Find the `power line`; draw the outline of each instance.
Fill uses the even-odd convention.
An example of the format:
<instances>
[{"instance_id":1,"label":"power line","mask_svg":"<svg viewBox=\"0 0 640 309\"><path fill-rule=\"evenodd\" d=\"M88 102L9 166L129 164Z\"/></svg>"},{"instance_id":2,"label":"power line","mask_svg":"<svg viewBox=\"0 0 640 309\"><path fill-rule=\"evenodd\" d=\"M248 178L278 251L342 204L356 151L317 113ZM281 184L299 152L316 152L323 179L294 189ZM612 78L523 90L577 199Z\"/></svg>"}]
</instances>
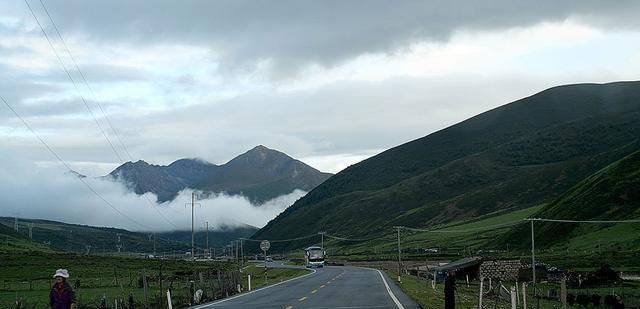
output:
<instances>
[{"instance_id":1,"label":"power line","mask_svg":"<svg viewBox=\"0 0 640 309\"><path fill-rule=\"evenodd\" d=\"M101 132L116 155L117 158L122 162L124 161L119 154L110 140L91 109L89 105L80 91L75 80L74 80L52 42L36 15L28 1L29 0L24 0L28 8L42 32L46 39L48 43L62 67L67 76L71 81L73 85L81 100Z\"/></svg>"},{"instance_id":2,"label":"power line","mask_svg":"<svg viewBox=\"0 0 640 309\"><path fill-rule=\"evenodd\" d=\"M587 223L598 224L619 223L640 223L640 219L634 220L577 220L559 219L555 219L535 218L526 218L525 221L537 221L548 222L571 223Z\"/></svg>"},{"instance_id":3,"label":"power line","mask_svg":"<svg viewBox=\"0 0 640 309\"><path fill-rule=\"evenodd\" d=\"M0 99L27 128L48 150L58 161L62 163L64 167L71 171L73 171L71 168L40 136L12 106L0 95ZM145 225L130 217L125 214L119 210L111 203L107 200L100 194L86 181L81 177L74 177L81 182L94 194L101 200L120 215L134 223L140 226L146 227Z\"/></svg>"},{"instance_id":4,"label":"power line","mask_svg":"<svg viewBox=\"0 0 640 309\"><path fill-rule=\"evenodd\" d=\"M100 110L108 125L116 137L123 149L130 159L132 159L131 155L115 129L112 124L109 118L102 107L102 105L95 94L95 93L87 81L85 75L79 67L75 58L71 52L56 24L43 1L39 0L39 1L45 12L52 24L57 34L73 64L75 68L78 72L82 80L89 91Z\"/></svg>"},{"instance_id":5,"label":"power line","mask_svg":"<svg viewBox=\"0 0 640 309\"><path fill-rule=\"evenodd\" d=\"M267 240L272 243L286 242L299 240L306 239L313 237L317 237L319 235L317 234L312 234L310 235L304 236L296 238L287 239L273 240ZM263 240L264 239L259 240L246 238L238 238L240 239L253 242L262 242Z\"/></svg>"},{"instance_id":6,"label":"power line","mask_svg":"<svg viewBox=\"0 0 640 309\"><path fill-rule=\"evenodd\" d=\"M109 119L97 97L87 81L85 75L79 67L75 58L71 52L56 24L43 1L39 0L40 3L54 28L55 32L62 43L67 53L79 75L92 96L96 104L99 108L103 116L125 152L132 162L133 158ZM28 2L25 0L31 12L46 38L68 76L71 80L94 120L100 129L102 133L110 145L113 151L122 164L124 161L116 150L114 146L104 131L78 89L74 81L54 47L44 29L35 15ZM149 199L147 195L143 195L145 199L164 220L178 230L180 228L172 222L161 212L156 207Z\"/></svg>"},{"instance_id":7,"label":"power line","mask_svg":"<svg viewBox=\"0 0 640 309\"><path fill-rule=\"evenodd\" d=\"M428 229L423 229L407 227L398 227L402 229L418 232L439 233L462 233L482 231L487 230L491 230L499 228L521 224L525 221L519 220L513 221L505 223L474 228L455 230L442 229L438 230Z\"/></svg>"},{"instance_id":8,"label":"power line","mask_svg":"<svg viewBox=\"0 0 640 309\"><path fill-rule=\"evenodd\" d=\"M335 236L328 234L325 233L326 236L333 239L345 241L363 241L361 242L368 241L382 238L384 237L376 237L363 239L351 238L347 238Z\"/></svg>"}]
</instances>

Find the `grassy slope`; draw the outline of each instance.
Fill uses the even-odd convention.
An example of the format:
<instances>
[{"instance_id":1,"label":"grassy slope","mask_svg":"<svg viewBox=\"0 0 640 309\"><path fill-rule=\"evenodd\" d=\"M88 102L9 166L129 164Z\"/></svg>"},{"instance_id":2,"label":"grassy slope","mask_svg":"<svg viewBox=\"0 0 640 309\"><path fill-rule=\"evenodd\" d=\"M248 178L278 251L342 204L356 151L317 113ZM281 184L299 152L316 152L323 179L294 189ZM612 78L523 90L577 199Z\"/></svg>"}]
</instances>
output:
<instances>
[{"instance_id":1,"label":"grassy slope","mask_svg":"<svg viewBox=\"0 0 640 309\"><path fill-rule=\"evenodd\" d=\"M47 220L26 219L20 218L19 225L20 234L24 236L28 236L28 225L33 223L33 236L34 242L39 243L50 242L53 249L77 252L84 252L87 244L92 247L93 252L112 252L116 250L117 235L121 234L121 241L124 246L124 250L130 252L153 252L153 241L149 241L148 234L133 232L121 229L72 224ZM158 251L167 250L185 250L191 247L187 243L156 239L156 246ZM0 226L13 226L14 222L14 218L4 217L0 217Z\"/></svg>"},{"instance_id":2,"label":"grassy slope","mask_svg":"<svg viewBox=\"0 0 640 309\"><path fill-rule=\"evenodd\" d=\"M319 186L253 236L260 239L278 239L305 235L323 230L349 236L364 236L379 235L393 225L426 226L477 216L502 209L524 208L551 201L592 173L640 148L638 140L640 133L640 82L599 85L573 85L554 88L474 117L466 121L425 137L397 147L346 169Z\"/></svg>"},{"instance_id":3,"label":"grassy slope","mask_svg":"<svg viewBox=\"0 0 640 309\"><path fill-rule=\"evenodd\" d=\"M557 219L593 220L620 220L640 218L640 150L602 169L578 184L559 198L536 213L534 217ZM640 248L640 224L589 224L551 223L541 222L536 224L536 238L541 247L560 247L572 250L622 250L626 248ZM521 227L508 234L508 238L523 239L522 245L531 244L524 237L528 232L525 227Z\"/></svg>"},{"instance_id":4,"label":"grassy slope","mask_svg":"<svg viewBox=\"0 0 640 309\"><path fill-rule=\"evenodd\" d=\"M51 247L58 250L78 252L83 252L86 245L90 245L95 253L112 252L116 250L117 235L121 234L121 240L125 251L130 252L148 253L153 252L153 240L149 241L149 233L133 232L121 229L80 225L46 220L20 219L19 224L20 233L12 236L16 237L20 235L24 238L28 235L28 225L33 224L33 241L41 245L45 242L51 242ZM186 251L190 249L191 231L175 231L156 233L156 252ZM225 228L221 230L209 230L209 247L220 247L225 246L231 241L243 237L249 237L258 229L249 225L236 228ZM5 231L13 231L14 218L0 217L0 235ZM195 236L196 247L206 248L206 232L198 231Z\"/></svg>"}]
</instances>

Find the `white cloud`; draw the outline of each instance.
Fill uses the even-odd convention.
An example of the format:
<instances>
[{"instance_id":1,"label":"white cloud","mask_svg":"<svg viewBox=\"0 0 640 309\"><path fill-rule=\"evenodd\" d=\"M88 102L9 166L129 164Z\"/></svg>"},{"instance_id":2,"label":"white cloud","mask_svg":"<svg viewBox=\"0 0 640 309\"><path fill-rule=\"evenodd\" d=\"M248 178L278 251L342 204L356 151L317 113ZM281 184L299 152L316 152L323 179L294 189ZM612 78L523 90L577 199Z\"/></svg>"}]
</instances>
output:
<instances>
[{"instance_id":1,"label":"white cloud","mask_svg":"<svg viewBox=\"0 0 640 309\"><path fill-rule=\"evenodd\" d=\"M6 152L0 152L0 158L5 166L0 171L0 216L14 216L55 220L70 223L116 227L139 231L165 231L178 229L189 230L191 225L191 209L184 204L190 202L191 190L182 191L174 201L158 205L148 201L155 201L154 195L148 192L147 197L137 195L127 190L121 183L91 178L84 179L89 185L114 207L109 206L76 178L59 166L50 166L35 165L27 161L5 156ZM228 225L248 224L261 227L306 193L297 190L287 195L281 196L269 201L258 207L254 206L244 197L236 196L219 195L197 201L201 205L196 208L196 225L201 228L207 220L212 228Z\"/></svg>"},{"instance_id":2,"label":"white cloud","mask_svg":"<svg viewBox=\"0 0 640 309\"><path fill-rule=\"evenodd\" d=\"M198 157L220 164L260 143L278 149L323 171L336 172L375 153L425 135L495 107L559 84L639 79L640 39L637 2L546 1L531 3L507 1L481 5L432 1L397 3L349 1L330 6L318 2L274 3L264 6L250 2L192 2L156 1L153 7L142 1L98 1L94 2L52 2L49 7L68 44L133 160L142 159L153 164L167 164L182 157ZM90 176L102 176L120 163L87 112L22 2L0 2L0 93L73 168ZM7 156L50 167L59 165L10 112L0 105L0 142ZM139 197L123 194L119 188L106 187L104 192L113 192L113 198L127 205L140 205ZM81 83L79 87L104 129L108 127L88 90ZM51 188L47 181L59 181L47 171L45 178L33 174L31 187ZM222 196L210 208L227 203L240 206L245 202ZM69 69L73 67L59 42L52 37ZM65 194L78 194L86 188L65 186ZM107 133L121 155L123 151L110 128ZM50 195L78 208L85 204ZM5 211L14 211L20 203L3 204ZM208 5L228 9L207 10ZM35 13L44 16L38 5ZM49 34L54 34L44 19Z\"/></svg>"}]
</instances>

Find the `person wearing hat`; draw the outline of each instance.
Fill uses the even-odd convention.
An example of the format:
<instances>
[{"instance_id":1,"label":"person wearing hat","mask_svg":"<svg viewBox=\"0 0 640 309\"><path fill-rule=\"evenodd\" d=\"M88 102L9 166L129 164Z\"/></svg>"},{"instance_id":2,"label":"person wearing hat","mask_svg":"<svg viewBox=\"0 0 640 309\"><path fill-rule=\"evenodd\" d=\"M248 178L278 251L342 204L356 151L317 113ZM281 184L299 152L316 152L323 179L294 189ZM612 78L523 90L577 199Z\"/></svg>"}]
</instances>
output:
<instances>
[{"instance_id":1,"label":"person wearing hat","mask_svg":"<svg viewBox=\"0 0 640 309\"><path fill-rule=\"evenodd\" d=\"M69 272L65 269L59 269L54 273L55 282L50 293L50 305L52 309L75 309L76 298L72 288L66 280L69 278Z\"/></svg>"}]
</instances>

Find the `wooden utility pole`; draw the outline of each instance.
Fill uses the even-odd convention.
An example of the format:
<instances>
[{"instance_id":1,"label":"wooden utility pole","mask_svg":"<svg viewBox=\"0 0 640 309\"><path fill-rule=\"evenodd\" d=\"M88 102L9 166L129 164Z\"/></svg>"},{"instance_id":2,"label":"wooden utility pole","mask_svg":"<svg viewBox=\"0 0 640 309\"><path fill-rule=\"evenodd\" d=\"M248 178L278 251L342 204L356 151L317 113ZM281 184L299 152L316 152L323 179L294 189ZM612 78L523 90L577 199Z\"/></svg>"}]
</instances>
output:
<instances>
[{"instance_id":1,"label":"wooden utility pole","mask_svg":"<svg viewBox=\"0 0 640 309\"><path fill-rule=\"evenodd\" d=\"M194 243L195 245L194 239L195 241L194 232L194 216L195 198L195 192L192 192L192 204L191 202L192 210L192 230L191 249L191 256L193 260L195 260L195 256Z\"/></svg>"},{"instance_id":2,"label":"wooden utility pole","mask_svg":"<svg viewBox=\"0 0 640 309\"><path fill-rule=\"evenodd\" d=\"M532 268L532 283L534 289L534 293L535 295L536 279L536 275L535 254L535 247L534 226L534 219L530 219L531 227L531 248Z\"/></svg>"},{"instance_id":3,"label":"wooden utility pole","mask_svg":"<svg viewBox=\"0 0 640 309\"><path fill-rule=\"evenodd\" d=\"M208 235L209 231L208 225L208 221L206 221L206 242L207 256L209 257L211 256L209 246L209 239Z\"/></svg>"},{"instance_id":4,"label":"wooden utility pole","mask_svg":"<svg viewBox=\"0 0 640 309\"><path fill-rule=\"evenodd\" d=\"M199 203L195 203L195 192L192 192L192 200L190 204L192 209L191 213L192 221L191 227L192 231L191 244L191 258L194 262L195 260L195 232L194 223L195 219L194 210L196 204L199 205ZM189 203L185 203L186 206Z\"/></svg>"},{"instance_id":5,"label":"wooden utility pole","mask_svg":"<svg viewBox=\"0 0 640 309\"><path fill-rule=\"evenodd\" d=\"M401 273L402 269L401 262L401 257L400 238L400 226L393 227L397 229L397 241L398 259L398 282L401 282Z\"/></svg>"}]
</instances>

